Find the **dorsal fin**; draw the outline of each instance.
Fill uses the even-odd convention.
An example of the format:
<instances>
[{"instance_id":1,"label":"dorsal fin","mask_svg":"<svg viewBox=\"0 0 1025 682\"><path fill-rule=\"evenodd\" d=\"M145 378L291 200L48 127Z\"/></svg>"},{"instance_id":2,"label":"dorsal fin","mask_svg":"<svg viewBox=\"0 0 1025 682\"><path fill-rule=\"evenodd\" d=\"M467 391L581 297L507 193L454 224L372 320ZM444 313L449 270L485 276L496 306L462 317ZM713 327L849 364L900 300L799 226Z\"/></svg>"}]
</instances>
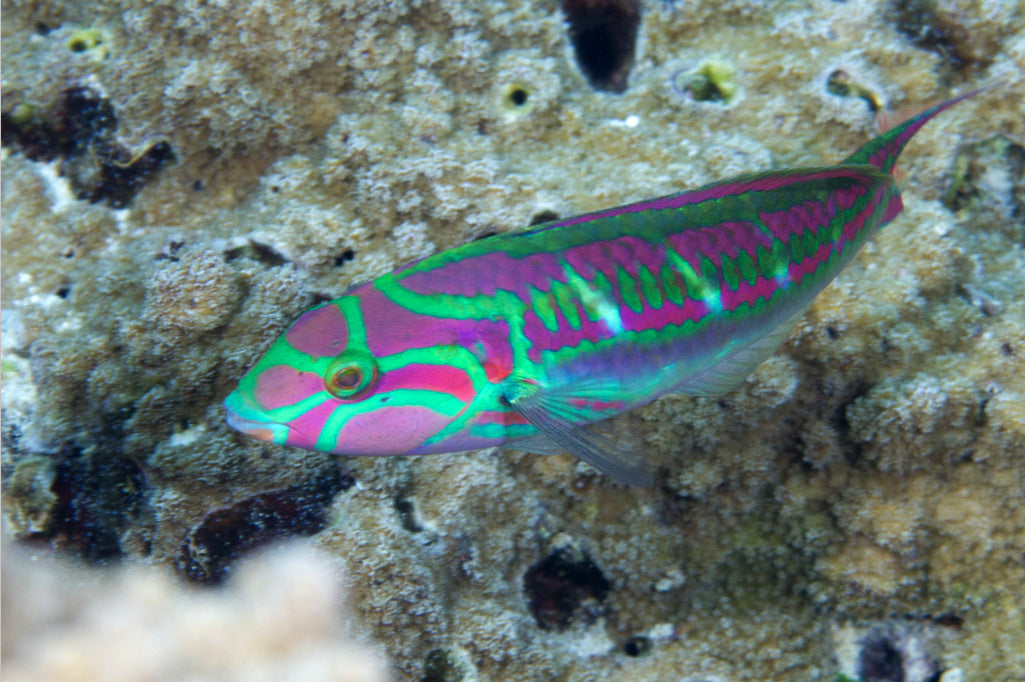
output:
<instances>
[{"instance_id":1,"label":"dorsal fin","mask_svg":"<svg viewBox=\"0 0 1025 682\"><path fill-rule=\"evenodd\" d=\"M907 142L930 120L938 114L960 102L999 84L999 83L980 88L939 103L908 119L870 141L843 161L842 164L851 165L871 165L890 173Z\"/></svg>"}]
</instances>

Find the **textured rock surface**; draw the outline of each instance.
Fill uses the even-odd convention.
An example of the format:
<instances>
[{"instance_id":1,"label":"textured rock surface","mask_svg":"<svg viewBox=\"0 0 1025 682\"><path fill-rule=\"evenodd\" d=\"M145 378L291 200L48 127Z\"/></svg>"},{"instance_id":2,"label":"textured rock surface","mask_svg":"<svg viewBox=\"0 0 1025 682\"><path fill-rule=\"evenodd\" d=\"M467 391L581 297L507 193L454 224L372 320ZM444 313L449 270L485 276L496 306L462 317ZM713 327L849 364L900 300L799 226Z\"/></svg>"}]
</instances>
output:
<instances>
[{"instance_id":1,"label":"textured rock surface","mask_svg":"<svg viewBox=\"0 0 1025 682\"><path fill-rule=\"evenodd\" d=\"M837 676L911 680L958 668L966 680L1011 679L1025 670L1025 568L1025 182L1025 10L1015 2L643 2L635 56L622 93L596 92L580 69L557 3L327 2L45 4L4 0L2 110L51 108L69 87L90 87L116 107L118 143L136 154L165 139L177 156L122 210L74 199L57 162L30 161L10 145L3 148L3 478L6 521L19 535L98 560L124 556L182 570L228 563L198 537L239 535L246 547L264 543L259 527L303 531L344 564L355 628L385 648L396 679L833 679ZM996 79L1006 84L945 114L923 130L902 159L906 211L825 291L782 349L737 391L717 399L666 398L620 421L643 438L667 474L654 491L624 489L572 459L498 451L408 459L344 459L257 444L228 430L219 401L274 337L307 306L415 258L484 234L674 191L742 171L836 162L877 132L874 108L897 112ZM713 89L691 87L695 74L724 81ZM306 491L300 496L257 497L268 491Z\"/></svg>"}]
</instances>

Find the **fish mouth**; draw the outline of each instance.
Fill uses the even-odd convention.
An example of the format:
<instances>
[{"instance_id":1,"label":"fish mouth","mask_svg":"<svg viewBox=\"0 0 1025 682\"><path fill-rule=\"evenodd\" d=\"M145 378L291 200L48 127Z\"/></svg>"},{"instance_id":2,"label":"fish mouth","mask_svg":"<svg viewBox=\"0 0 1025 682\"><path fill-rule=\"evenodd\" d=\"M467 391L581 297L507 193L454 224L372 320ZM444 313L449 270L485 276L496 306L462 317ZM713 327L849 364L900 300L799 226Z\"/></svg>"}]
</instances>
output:
<instances>
[{"instance_id":1,"label":"fish mouth","mask_svg":"<svg viewBox=\"0 0 1025 682\"><path fill-rule=\"evenodd\" d=\"M231 428L257 440L273 443L284 443L287 438L289 429L288 425L273 421L267 418L265 413L254 405L236 390L225 399L226 421Z\"/></svg>"}]
</instances>

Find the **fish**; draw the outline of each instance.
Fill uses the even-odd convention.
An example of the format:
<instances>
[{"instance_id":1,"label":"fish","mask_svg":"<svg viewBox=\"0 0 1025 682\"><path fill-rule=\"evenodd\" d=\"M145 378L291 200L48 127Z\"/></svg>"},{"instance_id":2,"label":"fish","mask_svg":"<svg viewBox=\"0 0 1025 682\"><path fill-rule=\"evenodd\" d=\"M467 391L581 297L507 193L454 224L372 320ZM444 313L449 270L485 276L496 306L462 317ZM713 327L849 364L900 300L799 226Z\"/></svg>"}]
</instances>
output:
<instances>
[{"instance_id":1,"label":"fish","mask_svg":"<svg viewBox=\"0 0 1025 682\"><path fill-rule=\"evenodd\" d=\"M939 103L881 134L836 165L749 173L694 189L567 218L463 244L403 266L306 311L278 337L224 401L229 426L267 443L352 456L426 455L503 446L540 454L569 452L625 485L652 486L656 474L644 455L599 423L671 393L695 396L717 395L733 390L780 345L814 299L855 256L872 234L893 220L904 208L893 171L905 144L934 116L976 94L978 90Z\"/></svg>"}]
</instances>

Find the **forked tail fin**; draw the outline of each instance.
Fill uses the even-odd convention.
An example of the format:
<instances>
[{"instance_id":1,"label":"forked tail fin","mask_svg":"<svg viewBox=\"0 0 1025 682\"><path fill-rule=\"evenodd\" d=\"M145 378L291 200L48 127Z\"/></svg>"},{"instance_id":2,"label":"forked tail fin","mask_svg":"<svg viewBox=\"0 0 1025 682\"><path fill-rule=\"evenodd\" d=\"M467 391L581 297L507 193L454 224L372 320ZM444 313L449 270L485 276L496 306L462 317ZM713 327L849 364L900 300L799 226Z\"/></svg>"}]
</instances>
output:
<instances>
[{"instance_id":1,"label":"forked tail fin","mask_svg":"<svg viewBox=\"0 0 1025 682\"><path fill-rule=\"evenodd\" d=\"M917 131L936 115L964 100L972 97L999 84L997 83L980 88L947 100L928 108L904 121L870 141L843 161L842 164L855 165L871 165L891 173L905 145Z\"/></svg>"}]
</instances>

